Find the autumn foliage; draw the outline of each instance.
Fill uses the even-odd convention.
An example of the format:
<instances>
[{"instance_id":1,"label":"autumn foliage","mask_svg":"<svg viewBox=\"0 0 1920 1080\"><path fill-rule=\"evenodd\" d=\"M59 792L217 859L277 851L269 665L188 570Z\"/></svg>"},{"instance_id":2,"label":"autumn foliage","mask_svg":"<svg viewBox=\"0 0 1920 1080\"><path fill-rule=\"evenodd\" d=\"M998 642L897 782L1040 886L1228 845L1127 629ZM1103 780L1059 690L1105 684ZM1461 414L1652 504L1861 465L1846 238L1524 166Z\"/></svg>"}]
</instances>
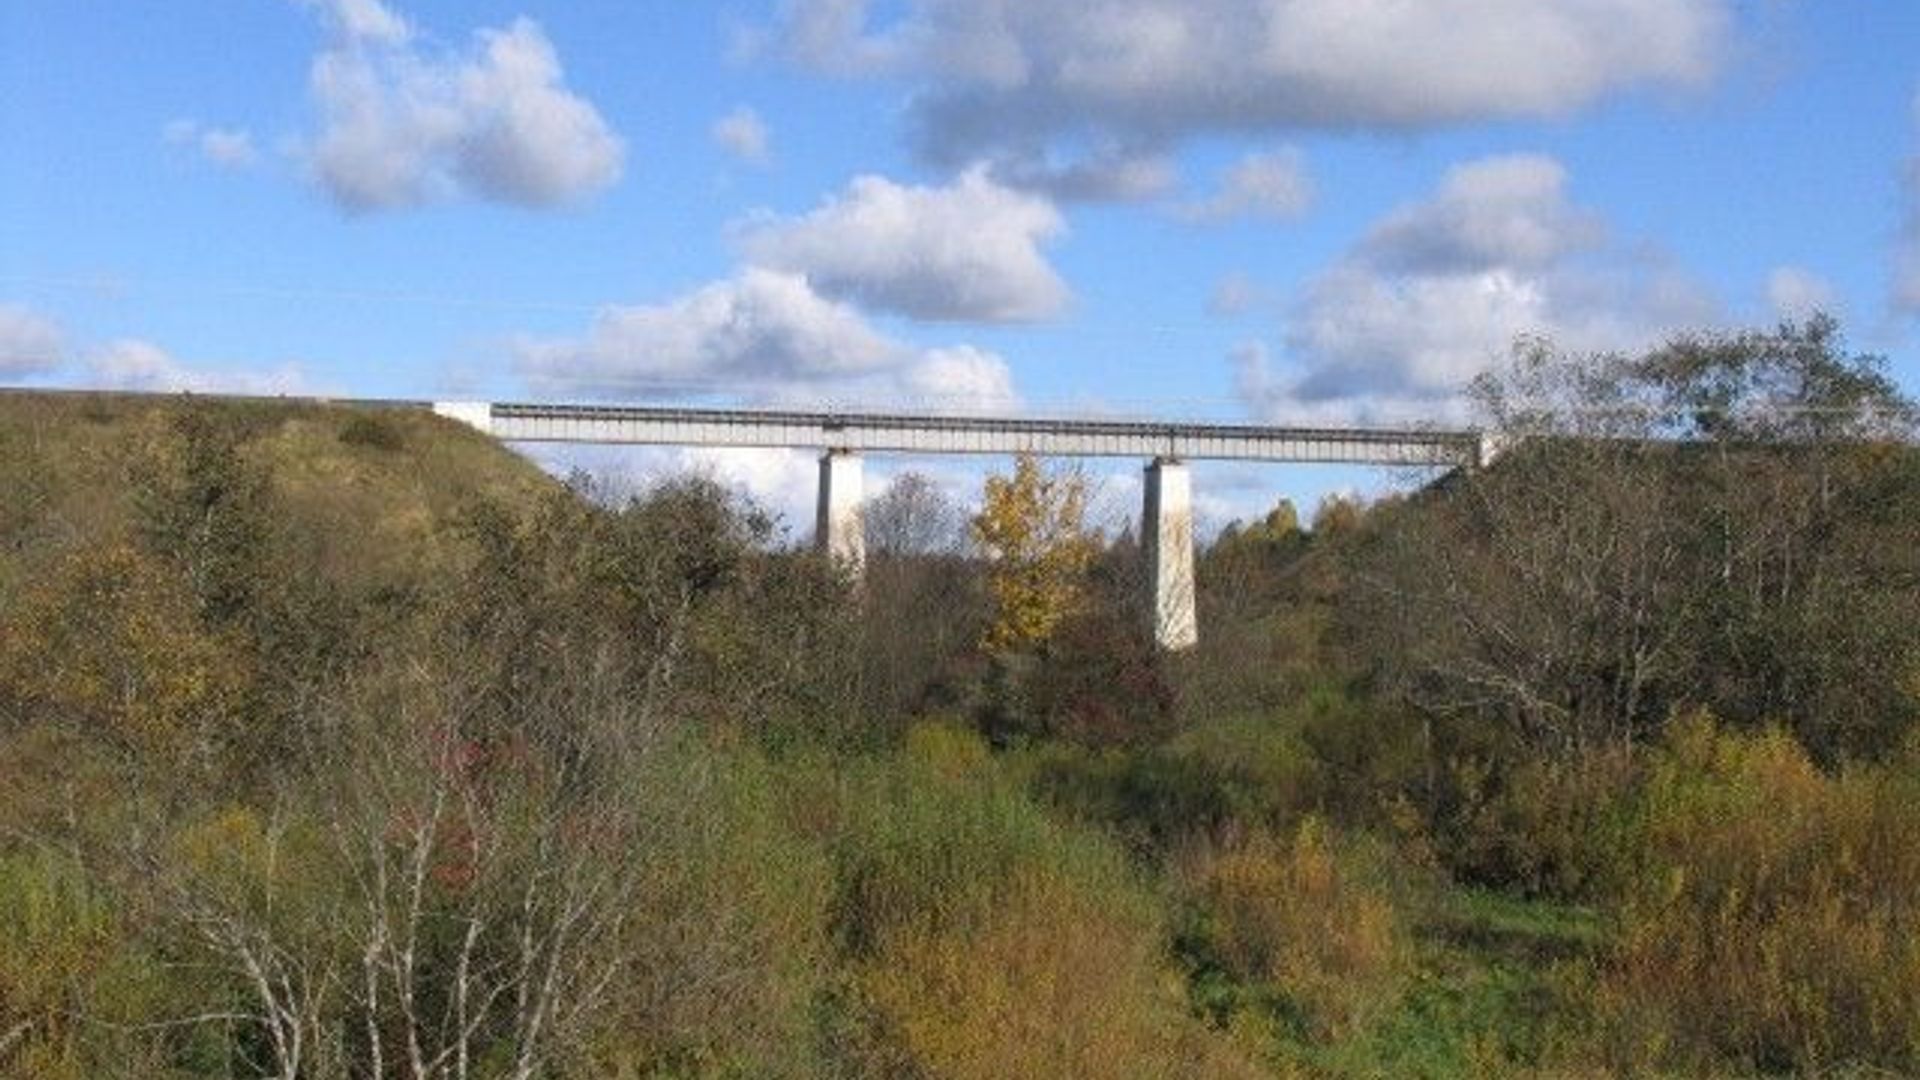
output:
<instances>
[{"instance_id":1,"label":"autumn foliage","mask_svg":"<svg viewBox=\"0 0 1920 1080\"><path fill-rule=\"evenodd\" d=\"M1072 469L1051 469L1030 453L1016 458L1012 476L990 476L986 481L981 508L971 527L989 562L987 587L994 605L994 617L982 644L994 651L1031 647L1047 640L1082 599L1085 574L1099 547L1086 521L1088 485L1084 475Z\"/></svg>"},{"instance_id":2,"label":"autumn foliage","mask_svg":"<svg viewBox=\"0 0 1920 1080\"><path fill-rule=\"evenodd\" d=\"M858 590L764 509L709 476L678 476L642 487L551 479L480 436L421 412L68 396L0 400L0 754L0 1076L858 1078L1905 1073L1920 1071L1920 586L1913 561L1920 469L1892 387L1823 324L1679 342L1642 357L1568 358L1532 345L1485 399L1520 437L1493 466L1374 503L1328 502L1305 529L1289 505L1204 545L1197 570L1203 641L1176 657L1155 649L1138 612L1138 548L1090 529L1086 478L1026 457L989 482L972 523L929 482L900 483L875 509L870 579Z\"/></svg>"}]
</instances>

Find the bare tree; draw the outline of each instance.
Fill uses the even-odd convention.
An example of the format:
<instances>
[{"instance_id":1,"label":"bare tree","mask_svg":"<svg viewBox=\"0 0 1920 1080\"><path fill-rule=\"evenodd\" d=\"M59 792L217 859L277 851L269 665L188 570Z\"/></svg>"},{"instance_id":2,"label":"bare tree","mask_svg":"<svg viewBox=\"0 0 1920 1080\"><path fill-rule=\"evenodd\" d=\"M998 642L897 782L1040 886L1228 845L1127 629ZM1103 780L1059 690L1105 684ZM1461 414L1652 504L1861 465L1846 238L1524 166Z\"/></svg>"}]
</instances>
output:
<instances>
[{"instance_id":1,"label":"bare tree","mask_svg":"<svg viewBox=\"0 0 1920 1080\"><path fill-rule=\"evenodd\" d=\"M1482 378L1475 391L1489 425L1509 448L1491 469L1452 478L1393 517L1376 542L1353 624L1373 638L1372 655L1418 702L1433 711L1500 717L1533 746L1562 749L1630 740L1658 725L1679 705L1705 704L1733 720L1788 722L1820 753L1865 749L1899 729L1913 706L1900 700L1898 667L1920 622L1920 596L1911 587L1913 547L1892 537L1915 509L1910 470L1913 408L1881 373L1878 358L1845 355L1830 319L1759 333L1681 338L1641 356L1568 356L1539 341L1522 342L1510 367Z\"/></svg>"},{"instance_id":2,"label":"bare tree","mask_svg":"<svg viewBox=\"0 0 1920 1080\"><path fill-rule=\"evenodd\" d=\"M862 512L868 552L880 556L909 557L953 556L961 553L967 541L965 515L933 479L921 473L909 471L896 476L885 492L868 502Z\"/></svg>"}]
</instances>

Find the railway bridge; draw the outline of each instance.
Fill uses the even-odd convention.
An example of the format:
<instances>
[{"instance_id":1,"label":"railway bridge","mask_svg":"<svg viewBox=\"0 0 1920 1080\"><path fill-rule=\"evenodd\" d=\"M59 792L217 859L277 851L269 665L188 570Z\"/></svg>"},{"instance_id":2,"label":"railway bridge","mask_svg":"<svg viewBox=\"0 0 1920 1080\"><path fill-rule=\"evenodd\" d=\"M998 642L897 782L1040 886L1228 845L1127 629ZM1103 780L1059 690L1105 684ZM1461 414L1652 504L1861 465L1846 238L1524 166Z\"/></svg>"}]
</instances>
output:
<instances>
[{"instance_id":1,"label":"railway bridge","mask_svg":"<svg viewBox=\"0 0 1920 1080\"><path fill-rule=\"evenodd\" d=\"M446 401L433 403L432 410L507 442L628 444L784 448L820 452L816 544L858 574L865 562L861 516L863 455L871 453L960 454L1128 457L1146 459L1142 527L1150 617L1157 644L1172 651L1190 647L1199 640L1194 587L1194 536L1188 461L1209 460L1477 468L1489 459L1496 445L1480 432L1423 428L1315 428L1101 419L968 416Z\"/></svg>"}]
</instances>

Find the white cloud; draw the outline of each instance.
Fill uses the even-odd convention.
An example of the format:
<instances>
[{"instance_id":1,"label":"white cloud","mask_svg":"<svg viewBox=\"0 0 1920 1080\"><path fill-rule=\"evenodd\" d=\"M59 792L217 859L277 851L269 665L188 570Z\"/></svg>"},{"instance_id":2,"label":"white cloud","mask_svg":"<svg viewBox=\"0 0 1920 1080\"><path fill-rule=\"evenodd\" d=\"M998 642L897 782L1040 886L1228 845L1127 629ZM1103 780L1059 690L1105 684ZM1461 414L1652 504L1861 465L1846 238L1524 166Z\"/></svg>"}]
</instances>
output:
<instances>
[{"instance_id":1,"label":"white cloud","mask_svg":"<svg viewBox=\"0 0 1920 1080\"><path fill-rule=\"evenodd\" d=\"M301 395L315 392L299 366L291 363L267 370L206 369L190 367L150 341L123 338L106 344L87 358L88 384L98 387L155 392L227 393L261 395Z\"/></svg>"},{"instance_id":2,"label":"white cloud","mask_svg":"<svg viewBox=\"0 0 1920 1080\"><path fill-rule=\"evenodd\" d=\"M802 409L905 408L948 413L1013 411L1020 407L1010 368L1000 356L966 344L918 350L880 334L850 306L817 295L803 277L752 267L664 303L609 308L599 315L581 339L519 342L517 368L538 395L666 400Z\"/></svg>"},{"instance_id":3,"label":"white cloud","mask_svg":"<svg viewBox=\"0 0 1920 1080\"><path fill-rule=\"evenodd\" d=\"M1596 216L1567 202L1565 169L1555 160L1541 155L1521 154L1487 158L1451 169L1433 199L1398 211L1374 228L1359 254L1361 261L1374 268L1418 274L1485 271L1503 268L1530 270L1549 265L1575 251L1596 246L1605 230Z\"/></svg>"},{"instance_id":4,"label":"white cloud","mask_svg":"<svg viewBox=\"0 0 1920 1080\"><path fill-rule=\"evenodd\" d=\"M522 450L551 475L564 477L581 470L592 475L616 501L645 492L661 483L691 476L708 477L751 499L756 505L777 515L786 540L803 541L812 533L817 479L817 453L773 448L618 446L587 444L527 444Z\"/></svg>"},{"instance_id":5,"label":"white cloud","mask_svg":"<svg viewBox=\"0 0 1920 1080\"><path fill-rule=\"evenodd\" d=\"M374 0L308 0L328 14L334 40L313 62L309 86L319 113L319 130L306 142L303 153L314 176L330 196L349 209L361 211L402 207L464 195L529 206L550 206L575 202L614 183L623 171L625 148L592 104L568 90L556 51L537 23L521 17L503 29L479 29L465 51L444 52L423 46L403 19Z\"/></svg>"},{"instance_id":6,"label":"white cloud","mask_svg":"<svg viewBox=\"0 0 1920 1080\"><path fill-rule=\"evenodd\" d=\"M1219 190L1209 198L1181 207L1182 215L1194 221L1215 223L1251 217L1290 221L1304 215L1312 204L1315 194L1314 184L1299 153L1290 149L1277 152L1249 154L1230 169L1222 180Z\"/></svg>"},{"instance_id":7,"label":"white cloud","mask_svg":"<svg viewBox=\"0 0 1920 1080\"><path fill-rule=\"evenodd\" d=\"M976 168L943 187L904 186L878 176L856 177L845 193L799 219L764 218L741 226L739 243L753 264L805 275L822 293L919 319L1008 322L1038 319L1061 311L1069 297L1067 287L1041 253L1040 246L1063 233L1065 226L1059 211L1045 199L1005 187Z\"/></svg>"},{"instance_id":8,"label":"white cloud","mask_svg":"<svg viewBox=\"0 0 1920 1080\"><path fill-rule=\"evenodd\" d=\"M736 159L750 165L763 166L771 162L770 134L766 124L756 111L742 104L715 122L711 130L711 135L715 143Z\"/></svg>"},{"instance_id":9,"label":"white cloud","mask_svg":"<svg viewBox=\"0 0 1920 1080\"><path fill-rule=\"evenodd\" d=\"M1019 411L1020 404L1007 363L998 356L975 347L962 346L929 350L899 374L899 394L905 405L940 413L963 412L1003 414Z\"/></svg>"},{"instance_id":10,"label":"white cloud","mask_svg":"<svg viewBox=\"0 0 1920 1080\"><path fill-rule=\"evenodd\" d=\"M1802 320L1818 311L1833 313L1836 303L1836 294L1831 284L1822 277L1797 266L1782 266L1774 269L1769 275L1766 286L1767 302L1774 316L1783 319Z\"/></svg>"},{"instance_id":11,"label":"white cloud","mask_svg":"<svg viewBox=\"0 0 1920 1080\"><path fill-rule=\"evenodd\" d=\"M203 126L194 120L180 119L169 123L163 130L163 138L170 145L191 149L213 164L225 169L238 170L249 168L258 162L258 153L247 130Z\"/></svg>"},{"instance_id":12,"label":"white cloud","mask_svg":"<svg viewBox=\"0 0 1920 1080\"><path fill-rule=\"evenodd\" d=\"M1612 242L1597 217L1567 200L1565 170L1548 157L1518 156L1486 159L1453 169L1432 198L1390 214L1339 260L1313 280L1294 304L1284 338L1290 369L1277 373L1264 346L1242 347L1234 356L1240 396L1267 417L1438 418L1454 411L1466 382L1504 356L1520 335L1544 334L1573 351L1643 347L1668 332L1719 320L1720 310L1701 285L1654 257L1635 254Z\"/></svg>"},{"instance_id":13,"label":"white cloud","mask_svg":"<svg viewBox=\"0 0 1920 1080\"><path fill-rule=\"evenodd\" d=\"M777 514L794 539L811 533L818 481L818 455L813 452L778 448L698 447L677 448L663 456L656 468L643 475L653 480L692 473L712 476L729 487L747 494L755 503Z\"/></svg>"},{"instance_id":14,"label":"white cloud","mask_svg":"<svg viewBox=\"0 0 1920 1080\"><path fill-rule=\"evenodd\" d=\"M1109 144L1081 153L1056 153L1033 147L1022 150L1004 149L989 164L991 175L1009 186L1035 191L1060 200L1086 202L1136 202L1156 197L1171 189L1179 179L1173 158L1162 150Z\"/></svg>"},{"instance_id":15,"label":"white cloud","mask_svg":"<svg viewBox=\"0 0 1920 1080\"><path fill-rule=\"evenodd\" d=\"M63 366L67 357L65 337L57 323L23 305L12 303L0 303L0 376L17 377L44 373Z\"/></svg>"},{"instance_id":16,"label":"white cloud","mask_svg":"<svg viewBox=\"0 0 1920 1080\"><path fill-rule=\"evenodd\" d=\"M1712 76L1728 43L1731 0L1426 0L1100 0L913 0L882 5L866 0L788 0L772 37L791 59L836 74L904 76L917 82L911 116L926 158L950 166L1075 140L1162 144L1198 135L1309 129L1414 129L1503 117L1563 115L1620 92L1647 87L1698 85Z\"/></svg>"},{"instance_id":17,"label":"white cloud","mask_svg":"<svg viewBox=\"0 0 1920 1080\"><path fill-rule=\"evenodd\" d=\"M139 339L120 339L97 345L72 346L59 324L21 304L0 303L0 376L17 377L61 372L63 381L76 380L89 387L147 391L256 394L303 394L315 392L300 367L289 362L268 370L198 368L182 362L155 343Z\"/></svg>"},{"instance_id":18,"label":"white cloud","mask_svg":"<svg viewBox=\"0 0 1920 1080\"><path fill-rule=\"evenodd\" d=\"M336 34L347 39L385 45L401 45L412 37L412 29L404 19L377 0L302 0L305 6L319 10L328 21Z\"/></svg>"},{"instance_id":19,"label":"white cloud","mask_svg":"<svg viewBox=\"0 0 1920 1080\"><path fill-rule=\"evenodd\" d=\"M520 369L538 388L559 392L590 392L621 396L652 394L671 396L759 393L783 383L857 375L890 365L901 348L875 332L852 308L817 295L801 276L750 267L738 275L663 304L611 308L599 315L583 341L524 343L520 350Z\"/></svg>"}]
</instances>

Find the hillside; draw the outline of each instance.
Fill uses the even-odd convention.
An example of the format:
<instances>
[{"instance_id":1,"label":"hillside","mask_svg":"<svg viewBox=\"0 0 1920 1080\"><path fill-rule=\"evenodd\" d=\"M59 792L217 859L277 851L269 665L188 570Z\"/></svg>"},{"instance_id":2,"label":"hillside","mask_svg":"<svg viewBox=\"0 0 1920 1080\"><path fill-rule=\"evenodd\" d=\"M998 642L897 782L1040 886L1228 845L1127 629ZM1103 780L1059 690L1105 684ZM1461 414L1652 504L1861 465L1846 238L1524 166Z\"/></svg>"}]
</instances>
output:
<instances>
[{"instance_id":1,"label":"hillside","mask_svg":"<svg viewBox=\"0 0 1920 1080\"><path fill-rule=\"evenodd\" d=\"M1648 441L1551 440L1403 500L1325 503L1305 528L1289 505L1224 533L1198 562L1202 645L1185 655L1155 652L1138 612L1138 550L1085 533L1071 472L1050 473L1010 515L1058 524L1078 554L1043 590L1050 626L1010 645L990 633L1008 566L969 554L960 511L929 485L900 484L868 508L879 542L862 586L811 552L782 548L766 513L706 478L675 477L617 504L569 488L476 433L419 411L84 395L4 395L0 415L0 590L0 1077L511 1076L978 1078L1726 1074L1920 1069L1920 562L1920 473L1912 447L1877 438L1672 452Z\"/></svg>"},{"instance_id":2,"label":"hillside","mask_svg":"<svg viewBox=\"0 0 1920 1080\"><path fill-rule=\"evenodd\" d=\"M133 526L136 494L178 450L176 424L190 412L204 417L272 486L279 526L309 547L312 570L338 583L419 580L440 557L445 525L459 508L477 497L520 506L558 486L524 458L470 429L422 410L233 399L85 393L11 392L0 395L0 488L10 495L0 506L0 598L50 559L74 545L126 534Z\"/></svg>"}]
</instances>

